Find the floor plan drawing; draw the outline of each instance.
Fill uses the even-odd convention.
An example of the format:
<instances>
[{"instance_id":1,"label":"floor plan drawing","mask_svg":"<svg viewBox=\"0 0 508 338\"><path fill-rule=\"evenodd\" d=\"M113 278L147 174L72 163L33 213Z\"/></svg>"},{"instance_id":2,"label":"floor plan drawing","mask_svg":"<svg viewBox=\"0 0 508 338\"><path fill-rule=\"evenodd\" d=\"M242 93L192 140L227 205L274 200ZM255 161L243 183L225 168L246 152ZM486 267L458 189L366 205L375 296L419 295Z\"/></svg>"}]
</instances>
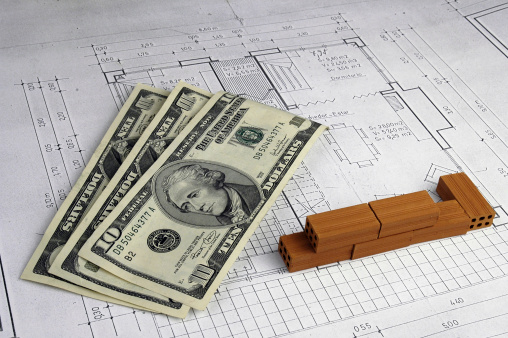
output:
<instances>
[{"instance_id":1,"label":"floor plan drawing","mask_svg":"<svg viewBox=\"0 0 508 338\"><path fill-rule=\"evenodd\" d=\"M84 158L75 132L65 103L61 84L64 80L56 78L55 79L21 83L26 100L27 108L30 114L39 145L41 156L47 171L47 176L49 183L49 191L45 195L46 206L50 209L59 206L66 197L71 188L72 183L84 167Z\"/></svg>"},{"instance_id":2,"label":"floor plan drawing","mask_svg":"<svg viewBox=\"0 0 508 338\"><path fill-rule=\"evenodd\" d=\"M348 161L350 164L355 163L360 167L374 165L373 161L376 161L378 153L377 150L372 143L366 143L364 139L368 138L362 128L358 130L351 126L347 126L343 123L338 125L331 125L329 133L325 134L325 137L330 144L330 145L338 147L334 150L341 161ZM402 127L396 128L396 130L409 130L404 126Z\"/></svg>"},{"instance_id":3,"label":"floor plan drawing","mask_svg":"<svg viewBox=\"0 0 508 338\"><path fill-rule=\"evenodd\" d=\"M506 97L508 41L504 27L508 19L508 4L497 1L435 1L426 6L410 2L364 1L275 10L256 8L250 14L247 2L221 4L230 16L184 23L178 27L159 21L145 30L86 35L39 45L34 43L4 47L6 60L13 62L13 69L3 82L7 90L2 99L16 109L16 116L5 120L12 128L4 132L5 172L20 171L24 176L6 185L13 200L2 200L0 222L7 230L0 240L3 285L0 296L9 291L9 305L0 298L0 337L26 337L36 332L26 322L38 320L28 310L34 292L40 293L34 304L51 308L41 332L48 335L56 329L50 326L66 313L68 318L59 322L58 332L72 332L75 337L258 337L324 335L341 330L353 337L444 337L451 332L462 335L488 331L489 338L508 333L508 325L492 326L493 321L505 321L508 272L508 126ZM330 126L299 167L230 270L205 311L193 310L184 320L104 302L17 279L54 214L84 167L108 126L138 82L171 91L181 80L212 92L225 90ZM436 185L441 175L465 171L496 211L494 226L457 237L425 243L353 261L347 261L289 274L277 251L279 236L302 231L307 215L426 189L437 203ZM29 68L15 58L22 52L40 54ZM10 243L19 243L25 252L17 255L10 251ZM21 133L28 140L24 149L16 140ZM199 19L214 15L199 13Z\"/></svg>"},{"instance_id":4,"label":"floor plan drawing","mask_svg":"<svg viewBox=\"0 0 508 338\"><path fill-rule=\"evenodd\" d=\"M503 54L508 58L508 36L504 27L506 20L508 17L508 4L496 2L476 3L474 2L465 6L449 3L456 9L483 35Z\"/></svg>"}]
</instances>

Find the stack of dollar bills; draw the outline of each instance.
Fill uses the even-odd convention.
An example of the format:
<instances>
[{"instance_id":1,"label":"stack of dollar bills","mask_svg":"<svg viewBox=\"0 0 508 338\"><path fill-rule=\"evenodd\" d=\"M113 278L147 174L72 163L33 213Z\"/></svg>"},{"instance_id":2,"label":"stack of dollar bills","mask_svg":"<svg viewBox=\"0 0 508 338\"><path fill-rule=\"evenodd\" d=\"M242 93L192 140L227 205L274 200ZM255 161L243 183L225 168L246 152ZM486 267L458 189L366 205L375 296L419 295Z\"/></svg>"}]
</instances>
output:
<instances>
[{"instance_id":1,"label":"stack of dollar bills","mask_svg":"<svg viewBox=\"0 0 508 338\"><path fill-rule=\"evenodd\" d=\"M302 117L225 92L211 93L184 83L180 83L171 93L142 84L136 86L53 219L23 273L21 278L54 286L92 298L184 318L190 307L203 310L233 263L311 146L326 127Z\"/></svg>"}]
</instances>

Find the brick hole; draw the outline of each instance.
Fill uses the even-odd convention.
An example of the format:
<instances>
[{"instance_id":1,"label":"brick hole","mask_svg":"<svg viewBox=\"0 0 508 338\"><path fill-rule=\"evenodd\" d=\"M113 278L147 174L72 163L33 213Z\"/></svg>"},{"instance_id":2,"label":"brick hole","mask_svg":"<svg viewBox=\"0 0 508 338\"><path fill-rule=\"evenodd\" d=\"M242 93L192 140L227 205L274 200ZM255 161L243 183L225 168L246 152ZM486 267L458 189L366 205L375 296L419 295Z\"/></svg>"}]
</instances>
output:
<instances>
[{"instance_id":1,"label":"brick hole","mask_svg":"<svg viewBox=\"0 0 508 338\"><path fill-rule=\"evenodd\" d=\"M489 225L491 223L489 222L485 222L485 225Z\"/></svg>"},{"instance_id":2,"label":"brick hole","mask_svg":"<svg viewBox=\"0 0 508 338\"><path fill-rule=\"evenodd\" d=\"M283 258L285 262L287 259L286 260L286 255L283 254Z\"/></svg>"},{"instance_id":3,"label":"brick hole","mask_svg":"<svg viewBox=\"0 0 508 338\"><path fill-rule=\"evenodd\" d=\"M287 251L285 247L284 248L284 253L288 254L287 253Z\"/></svg>"},{"instance_id":4,"label":"brick hole","mask_svg":"<svg viewBox=\"0 0 508 338\"><path fill-rule=\"evenodd\" d=\"M308 226L305 227L305 232L308 233L309 229L308 231Z\"/></svg>"},{"instance_id":5,"label":"brick hole","mask_svg":"<svg viewBox=\"0 0 508 338\"><path fill-rule=\"evenodd\" d=\"M483 215L482 218L481 216L479 220L484 220L485 218Z\"/></svg>"},{"instance_id":6,"label":"brick hole","mask_svg":"<svg viewBox=\"0 0 508 338\"><path fill-rule=\"evenodd\" d=\"M314 232L312 226L310 229L312 235Z\"/></svg>"},{"instance_id":7,"label":"brick hole","mask_svg":"<svg viewBox=\"0 0 508 338\"><path fill-rule=\"evenodd\" d=\"M476 222L476 218L474 218L473 217L472 222Z\"/></svg>"},{"instance_id":8,"label":"brick hole","mask_svg":"<svg viewBox=\"0 0 508 338\"><path fill-rule=\"evenodd\" d=\"M317 235L314 235L314 239L317 240Z\"/></svg>"},{"instance_id":9,"label":"brick hole","mask_svg":"<svg viewBox=\"0 0 508 338\"><path fill-rule=\"evenodd\" d=\"M482 223L480 223L476 226L481 227L482 225Z\"/></svg>"},{"instance_id":10,"label":"brick hole","mask_svg":"<svg viewBox=\"0 0 508 338\"><path fill-rule=\"evenodd\" d=\"M494 216L490 215L489 214L488 219L490 219Z\"/></svg>"},{"instance_id":11,"label":"brick hole","mask_svg":"<svg viewBox=\"0 0 508 338\"><path fill-rule=\"evenodd\" d=\"M283 249L279 248L279 251L282 255L282 250Z\"/></svg>"},{"instance_id":12,"label":"brick hole","mask_svg":"<svg viewBox=\"0 0 508 338\"><path fill-rule=\"evenodd\" d=\"M287 255L289 261L291 261L290 255L288 253L288 257Z\"/></svg>"},{"instance_id":13,"label":"brick hole","mask_svg":"<svg viewBox=\"0 0 508 338\"><path fill-rule=\"evenodd\" d=\"M289 262L286 262L286 265L289 269Z\"/></svg>"},{"instance_id":14,"label":"brick hole","mask_svg":"<svg viewBox=\"0 0 508 338\"><path fill-rule=\"evenodd\" d=\"M316 246L316 243L315 242L312 243L315 249Z\"/></svg>"},{"instance_id":15,"label":"brick hole","mask_svg":"<svg viewBox=\"0 0 508 338\"><path fill-rule=\"evenodd\" d=\"M470 229L473 229L474 227L474 225L470 225Z\"/></svg>"}]
</instances>

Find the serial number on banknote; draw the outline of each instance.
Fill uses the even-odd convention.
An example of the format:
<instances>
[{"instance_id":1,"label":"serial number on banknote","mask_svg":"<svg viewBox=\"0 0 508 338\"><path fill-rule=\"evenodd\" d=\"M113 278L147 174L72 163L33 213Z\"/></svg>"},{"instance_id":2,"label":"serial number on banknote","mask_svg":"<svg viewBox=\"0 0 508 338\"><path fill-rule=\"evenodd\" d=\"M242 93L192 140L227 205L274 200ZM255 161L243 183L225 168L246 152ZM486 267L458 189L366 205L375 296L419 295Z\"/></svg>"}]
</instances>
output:
<instances>
[{"instance_id":1,"label":"serial number on banknote","mask_svg":"<svg viewBox=\"0 0 508 338\"><path fill-rule=\"evenodd\" d=\"M146 221L152 217L153 213L156 209L149 207L149 210L145 211L136 221L131 227L131 229L126 232L123 237L120 241L121 244L117 244L115 248L113 249L113 253L120 255L122 254L124 250L129 244L143 226L145 225ZM127 256L123 257L130 262L135 255L136 257L136 253L129 251Z\"/></svg>"},{"instance_id":2,"label":"serial number on banknote","mask_svg":"<svg viewBox=\"0 0 508 338\"><path fill-rule=\"evenodd\" d=\"M264 153L265 152L266 152L269 147L269 146L273 141L275 136L277 136L280 131L282 129L280 125L276 125L267 137L265 141L260 146L256 151L255 156L254 154L253 159L260 160ZM279 124L283 125L284 124L279 122Z\"/></svg>"}]
</instances>

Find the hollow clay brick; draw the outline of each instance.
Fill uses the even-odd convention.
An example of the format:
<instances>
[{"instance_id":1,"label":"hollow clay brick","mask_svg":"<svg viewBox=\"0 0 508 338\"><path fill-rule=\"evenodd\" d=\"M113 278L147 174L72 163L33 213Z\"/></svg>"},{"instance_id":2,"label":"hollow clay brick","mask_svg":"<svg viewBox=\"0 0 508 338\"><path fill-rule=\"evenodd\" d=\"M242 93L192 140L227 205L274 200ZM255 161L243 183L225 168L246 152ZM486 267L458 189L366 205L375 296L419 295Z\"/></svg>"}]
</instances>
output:
<instances>
[{"instance_id":1,"label":"hollow clay brick","mask_svg":"<svg viewBox=\"0 0 508 338\"><path fill-rule=\"evenodd\" d=\"M351 259L355 259L373 255L396 249L402 248L410 245L412 241L413 231L409 231L407 232L398 234L360 243L355 244L353 250Z\"/></svg>"},{"instance_id":2,"label":"hollow clay brick","mask_svg":"<svg viewBox=\"0 0 508 338\"><path fill-rule=\"evenodd\" d=\"M439 215L439 210L426 190L417 192L369 202L369 204L381 224L379 238L390 236L400 233L408 232L413 230L432 226L436 222Z\"/></svg>"},{"instance_id":3,"label":"hollow clay brick","mask_svg":"<svg viewBox=\"0 0 508 338\"><path fill-rule=\"evenodd\" d=\"M377 238L379 234L380 224L367 203L353 206L312 215L307 217L305 228L305 232L315 252L319 253L339 247L343 247L357 243Z\"/></svg>"},{"instance_id":4,"label":"hollow clay brick","mask_svg":"<svg viewBox=\"0 0 508 338\"><path fill-rule=\"evenodd\" d=\"M294 272L340 261L351 259L351 254L353 249L353 245L349 245L344 247L339 247L320 253L316 253L313 248L304 232L299 232L289 235L284 235L280 237L278 250L281 256L289 272Z\"/></svg>"},{"instance_id":5,"label":"hollow clay brick","mask_svg":"<svg viewBox=\"0 0 508 338\"><path fill-rule=\"evenodd\" d=\"M470 219L470 229L482 227L487 227L491 225L495 216L495 211L486 200L474 184L465 173L461 172L461 173L446 175L440 177L436 191L443 200L457 200Z\"/></svg>"},{"instance_id":6,"label":"hollow clay brick","mask_svg":"<svg viewBox=\"0 0 508 338\"><path fill-rule=\"evenodd\" d=\"M436 223L431 227L414 230L413 235L413 243L418 243L455 236L462 235L468 232L470 225L470 219L458 202L455 199L442 202L436 204L440 211L439 217Z\"/></svg>"}]
</instances>

